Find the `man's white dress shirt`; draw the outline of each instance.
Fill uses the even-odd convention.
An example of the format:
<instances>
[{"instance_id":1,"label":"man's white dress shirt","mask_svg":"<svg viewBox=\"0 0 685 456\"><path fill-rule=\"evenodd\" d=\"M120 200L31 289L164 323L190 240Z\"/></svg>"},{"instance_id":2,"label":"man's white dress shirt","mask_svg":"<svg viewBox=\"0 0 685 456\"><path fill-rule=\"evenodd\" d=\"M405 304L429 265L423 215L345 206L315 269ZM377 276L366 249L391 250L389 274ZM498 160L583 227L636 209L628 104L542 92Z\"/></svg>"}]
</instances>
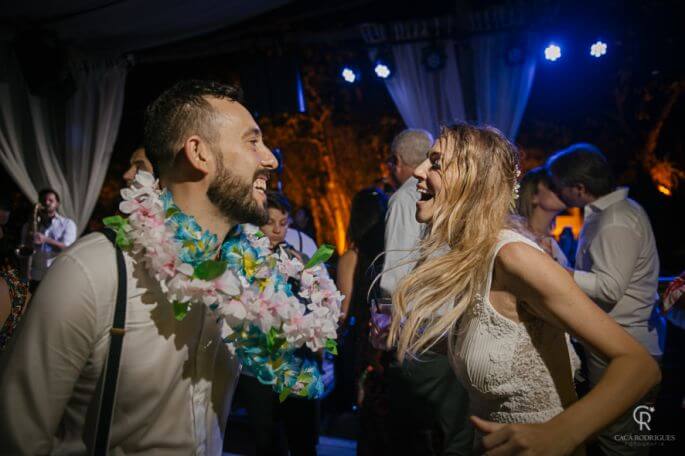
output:
<instances>
[{"instance_id":1,"label":"man's white dress shirt","mask_svg":"<svg viewBox=\"0 0 685 456\"><path fill-rule=\"evenodd\" d=\"M613 318L654 356L661 356L656 329L648 329L648 322L654 305L658 298L657 292L659 269L659 260L654 236L648 216L639 204L628 198L628 188L620 188L585 206L584 213L584 224L580 234L575 266L574 279L583 291ZM591 356L589 363L591 383L596 384L605 366L596 356Z\"/></svg>"},{"instance_id":2,"label":"man's white dress shirt","mask_svg":"<svg viewBox=\"0 0 685 456\"><path fill-rule=\"evenodd\" d=\"M39 231L47 237L62 243L68 247L76 241L77 235L77 228L74 221L57 213L52 219L50 224L45 227L39 227ZM40 246L34 246L36 250L33 256L31 270L31 280L41 281L47 271L61 251L47 243L45 243ZM33 239L28 238L30 225L25 224L22 233L22 238L25 245L33 245Z\"/></svg>"},{"instance_id":3,"label":"man's white dress shirt","mask_svg":"<svg viewBox=\"0 0 685 456\"><path fill-rule=\"evenodd\" d=\"M307 234L299 230L292 228L288 228L286 234L285 241L289 244L296 250L301 253L303 253L309 258L313 257L318 248L316 242Z\"/></svg>"},{"instance_id":4,"label":"man's white dress shirt","mask_svg":"<svg viewBox=\"0 0 685 456\"><path fill-rule=\"evenodd\" d=\"M114 246L101 234L96 233L84 237L56 259L33 298L22 327L0 364L0 447L3 454L22 455L53 454L86 454L86 445L92 441L97 384L108 353L117 286L117 274ZM171 305L143 266L141 256L125 253L127 268L127 302L126 325L115 406L110 434L110 455L221 455L224 432L240 365L222 341L221 326L204 305L194 305L182 321L176 321Z\"/></svg>"},{"instance_id":5,"label":"man's white dress shirt","mask_svg":"<svg viewBox=\"0 0 685 456\"><path fill-rule=\"evenodd\" d=\"M383 294L390 297L396 288L400 280L410 272L414 266L412 259L416 254L416 250L422 234L422 224L416 221L416 203L420 200L420 195L416 188L418 183L416 178L410 177L390 198L386 216L385 237L385 260L380 285Z\"/></svg>"}]
</instances>

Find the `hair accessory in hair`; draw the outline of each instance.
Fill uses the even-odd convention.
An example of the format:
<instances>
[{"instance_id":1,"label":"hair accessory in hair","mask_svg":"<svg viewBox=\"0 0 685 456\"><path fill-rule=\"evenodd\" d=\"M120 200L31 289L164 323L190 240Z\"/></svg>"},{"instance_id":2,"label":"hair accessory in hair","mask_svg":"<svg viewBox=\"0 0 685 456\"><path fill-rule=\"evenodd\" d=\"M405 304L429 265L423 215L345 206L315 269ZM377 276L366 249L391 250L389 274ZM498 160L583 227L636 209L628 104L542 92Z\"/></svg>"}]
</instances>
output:
<instances>
[{"instance_id":1,"label":"hair accessory in hair","mask_svg":"<svg viewBox=\"0 0 685 456\"><path fill-rule=\"evenodd\" d=\"M520 185L519 180L518 180L521 174L521 171L519 165L515 165L515 181L512 192L512 197L514 201L518 200L519 196Z\"/></svg>"}]
</instances>

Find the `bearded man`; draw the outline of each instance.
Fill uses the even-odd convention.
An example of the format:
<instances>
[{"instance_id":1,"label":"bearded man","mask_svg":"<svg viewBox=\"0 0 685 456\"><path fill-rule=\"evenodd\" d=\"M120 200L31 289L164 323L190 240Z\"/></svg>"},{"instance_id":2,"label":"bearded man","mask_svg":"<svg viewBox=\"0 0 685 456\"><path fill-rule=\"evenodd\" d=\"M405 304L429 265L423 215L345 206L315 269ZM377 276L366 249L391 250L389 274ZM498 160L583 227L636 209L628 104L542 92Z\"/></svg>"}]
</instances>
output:
<instances>
[{"instance_id":1,"label":"bearded man","mask_svg":"<svg viewBox=\"0 0 685 456\"><path fill-rule=\"evenodd\" d=\"M102 388L102 371L108 354L118 283L115 247L104 235L96 233L84 237L56 259L33 299L30 313L0 372L0 441L6 454L83 454L93 452L96 416ZM143 252L125 251L124 256L127 282L125 332L108 445L108 454L222 455L223 435L240 365L222 341L220 324L205 305L193 305L180 322L171 304L143 260ZM224 240L231 228L240 223L264 224L268 219L265 188L270 173L276 166L276 159L265 145L258 125L241 102L238 88L213 82L185 81L166 91L146 109L145 148L157 165L160 178L177 209L197 222L204 233Z\"/></svg>"}]
</instances>

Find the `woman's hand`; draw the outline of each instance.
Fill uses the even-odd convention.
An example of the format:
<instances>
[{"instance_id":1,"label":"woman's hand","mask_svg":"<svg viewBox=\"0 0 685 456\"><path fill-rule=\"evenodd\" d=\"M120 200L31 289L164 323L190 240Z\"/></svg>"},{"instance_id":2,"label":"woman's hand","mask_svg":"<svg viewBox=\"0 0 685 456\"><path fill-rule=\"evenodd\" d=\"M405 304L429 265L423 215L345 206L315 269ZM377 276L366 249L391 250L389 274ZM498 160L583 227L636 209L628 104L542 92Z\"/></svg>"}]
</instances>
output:
<instances>
[{"instance_id":1,"label":"woman's hand","mask_svg":"<svg viewBox=\"0 0 685 456\"><path fill-rule=\"evenodd\" d=\"M567 455L572 453L576 446L568 432L550 422L538 424L504 424L484 420L471 415L471 420L475 427L485 435L482 442L484 453L489 456L512 455L560 455Z\"/></svg>"},{"instance_id":2,"label":"woman's hand","mask_svg":"<svg viewBox=\"0 0 685 456\"><path fill-rule=\"evenodd\" d=\"M372 305L371 310L371 316L369 324L369 339L373 348L384 351L388 351L387 342L392 316L392 305L390 300L386 299L382 299Z\"/></svg>"}]
</instances>

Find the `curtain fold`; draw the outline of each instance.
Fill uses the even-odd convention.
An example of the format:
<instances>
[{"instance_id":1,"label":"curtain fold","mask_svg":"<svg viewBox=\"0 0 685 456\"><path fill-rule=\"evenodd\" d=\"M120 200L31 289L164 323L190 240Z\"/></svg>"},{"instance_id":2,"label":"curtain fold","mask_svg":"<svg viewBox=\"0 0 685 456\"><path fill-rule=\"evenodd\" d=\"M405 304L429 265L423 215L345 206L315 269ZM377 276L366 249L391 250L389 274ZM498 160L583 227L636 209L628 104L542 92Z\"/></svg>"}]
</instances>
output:
<instances>
[{"instance_id":1,"label":"curtain fold","mask_svg":"<svg viewBox=\"0 0 685 456\"><path fill-rule=\"evenodd\" d=\"M5 67L0 73L0 161L25 195L33 202L37 202L37 192L42 188L51 187L61 194L61 213L77 222L79 234L85 229L98 198L108 167L122 114L127 66L121 62L105 65L83 65L73 70L77 90L65 101L43 99L31 94L22 78L17 61L8 49L4 49L0 55Z\"/></svg>"},{"instance_id":2,"label":"curtain fold","mask_svg":"<svg viewBox=\"0 0 685 456\"><path fill-rule=\"evenodd\" d=\"M385 80L386 87L406 125L410 128L421 128L431 132L436 138L441 126L465 118L464 103L455 52L454 40L446 40L441 43L444 47L446 59L444 67L436 71L430 71L426 69L422 61L422 50L427 47L428 43L404 43L391 46L394 68L394 74L389 78ZM370 56L373 63L377 55L377 50L371 50Z\"/></svg>"},{"instance_id":3,"label":"curtain fold","mask_svg":"<svg viewBox=\"0 0 685 456\"><path fill-rule=\"evenodd\" d=\"M536 62L535 54L530 52L534 44L530 34L516 35L509 33L496 33L477 36L470 39L473 55L474 96L477 119L480 123L494 126L503 132L511 140L515 139L526 107L535 74Z\"/></svg>"},{"instance_id":4,"label":"curtain fold","mask_svg":"<svg viewBox=\"0 0 685 456\"><path fill-rule=\"evenodd\" d=\"M77 75L77 93L67 102L66 111L65 141L66 163L66 178L70 185L71 195L72 213L79 214L78 225L80 230L84 229L96 204L106 175L120 123L123 109L126 75L127 71L125 65L116 65L108 68L103 68L93 71L84 71Z\"/></svg>"}]
</instances>

